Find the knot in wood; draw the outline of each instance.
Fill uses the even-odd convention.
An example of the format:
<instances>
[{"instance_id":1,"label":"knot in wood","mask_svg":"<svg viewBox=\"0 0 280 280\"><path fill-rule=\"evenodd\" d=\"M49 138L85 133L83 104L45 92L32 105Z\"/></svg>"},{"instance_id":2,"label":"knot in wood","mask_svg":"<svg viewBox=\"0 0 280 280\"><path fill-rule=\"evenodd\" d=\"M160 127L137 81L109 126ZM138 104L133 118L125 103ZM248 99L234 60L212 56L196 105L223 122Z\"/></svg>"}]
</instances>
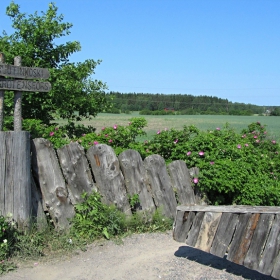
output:
<instances>
[{"instance_id":1,"label":"knot in wood","mask_svg":"<svg viewBox=\"0 0 280 280\"><path fill-rule=\"evenodd\" d=\"M56 195L59 200L64 203L66 202L67 198L67 192L65 188L59 187L57 188L56 189Z\"/></svg>"}]
</instances>

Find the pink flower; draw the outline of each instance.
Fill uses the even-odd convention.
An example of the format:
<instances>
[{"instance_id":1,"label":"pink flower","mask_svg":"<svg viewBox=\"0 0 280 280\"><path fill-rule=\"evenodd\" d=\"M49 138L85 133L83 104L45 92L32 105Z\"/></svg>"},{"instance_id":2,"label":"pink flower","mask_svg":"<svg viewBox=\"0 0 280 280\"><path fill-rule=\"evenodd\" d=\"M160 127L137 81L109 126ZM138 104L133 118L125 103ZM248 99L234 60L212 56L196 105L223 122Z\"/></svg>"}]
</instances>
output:
<instances>
[{"instance_id":1,"label":"pink flower","mask_svg":"<svg viewBox=\"0 0 280 280\"><path fill-rule=\"evenodd\" d=\"M255 134L254 139L255 139L259 136L257 136Z\"/></svg>"},{"instance_id":2,"label":"pink flower","mask_svg":"<svg viewBox=\"0 0 280 280\"><path fill-rule=\"evenodd\" d=\"M202 152L201 150L198 154L201 156L205 155L204 154L203 150Z\"/></svg>"},{"instance_id":3,"label":"pink flower","mask_svg":"<svg viewBox=\"0 0 280 280\"><path fill-rule=\"evenodd\" d=\"M239 143L237 146L238 149L241 149L241 145Z\"/></svg>"},{"instance_id":4,"label":"pink flower","mask_svg":"<svg viewBox=\"0 0 280 280\"><path fill-rule=\"evenodd\" d=\"M97 145L98 143L98 141L94 141L94 145Z\"/></svg>"},{"instance_id":5,"label":"pink flower","mask_svg":"<svg viewBox=\"0 0 280 280\"><path fill-rule=\"evenodd\" d=\"M258 143L261 141L259 140L257 140L254 142Z\"/></svg>"},{"instance_id":6,"label":"pink flower","mask_svg":"<svg viewBox=\"0 0 280 280\"><path fill-rule=\"evenodd\" d=\"M243 137L241 138L246 138L246 134L245 134L241 136Z\"/></svg>"},{"instance_id":7,"label":"pink flower","mask_svg":"<svg viewBox=\"0 0 280 280\"><path fill-rule=\"evenodd\" d=\"M191 151L188 151L187 154L187 156L190 156L191 155Z\"/></svg>"},{"instance_id":8,"label":"pink flower","mask_svg":"<svg viewBox=\"0 0 280 280\"><path fill-rule=\"evenodd\" d=\"M50 134L48 135L53 136L54 134L54 132L50 132Z\"/></svg>"},{"instance_id":9,"label":"pink flower","mask_svg":"<svg viewBox=\"0 0 280 280\"><path fill-rule=\"evenodd\" d=\"M117 129L117 125L114 125L113 128L115 131Z\"/></svg>"},{"instance_id":10,"label":"pink flower","mask_svg":"<svg viewBox=\"0 0 280 280\"><path fill-rule=\"evenodd\" d=\"M102 127L102 130L105 130L105 127Z\"/></svg>"},{"instance_id":11,"label":"pink flower","mask_svg":"<svg viewBox=\"0 0 280 280\"><path fill-rule=\"evenodd\" d=\"M103 135L106 137L108 137L108 134Z\"/></svg>"},{"instance_id":12,"label":"pink flower","mask_svg":"<svg viewBox=\"0 0 280 280\"><path fill-rule=\"evenodd\" d=\"M272 144L276 144L276 141L274 140L271 141Z\"/></svg>"},{"instance_id":13,"label":"pink flower","mask_svg":"<svg viewBox=\"0 0 280 280\"><path fill-rule=\"evenodd\" d=\"M210 161L210 164L213 165L215 163L212 161Z\"/></svg>"},{"instance_id":14,"label":"pink flower","mask_svg":"<svg viewBox=\"0 0 280 280\"><path fill-rule=\"evenodd\" d=\"M245 146L246 147L250 146L246 143Z\"/></svg>"},{"instance_id":15,"label":"pink flower","mask_svg":"<svg viewBox=\"0 0 280 280\"><path fill-rule=\"evenodd\" d=\"M158 129L157 134L160 134L160 130L159 131Z\"/></svg>"},{"instance_id":16,"label":"pink flower","mask_svg":"<svg viewBox=\"0 0 280 280\"><path fill-rule=\"evenodd\" d=\"M56 132L59 128L57 127L55 128Z\"/></svg>"},{"instance_id":17,"label":"pink flower","mask_svg":"<svg viewBox=\"0 0 280 280\"><path fill-rule=\"evenodd\" d=\"M220 128L218 127L217 126L216 130L220 131Z\"/></svg>"},{"instance_id":18,"label":"pink flower","mask_svg":"<svg viewBox=\"0 0 280 280\"><path fill-rule=\"evenodd\" d=\"M267 134L267 131L264 131L264 134Z\"/></svg>"},{"instance_id":19,"label":"pink flower","mask_svg":"<svg viewBox=\"0 0 280 280\"><path fill-rule=\"evenodd\" d=\"M82 136L86 136L86 134L82 134Z\"/></svg>"},{"instance_id":20,"label":"pink flower","mask_svg":"<svg viewBox=\"0 0 280 280\"><path fill-rule=\"evenodd\" d=\"M199 179L198 178L194 178L193 181L196 185L199 181Z\"/></svg>"},{"instance_id":21,"label":"pink flower","mask_svg":"<svg viewBox=\"0 0 280 280\"><path fill-rule=\"evenodd\" d=\"M253 131L252 130L252 134L255 134L257 132Z\"/></svg>"},{"instance_id":22,"label":"pink flower","mask_svg":"<svg viewBox=\"0 0 280 280\"><path fill-rule=\"evenodd\" d=\"M108 142L111 143L114 141L111 139L109 139Z\"/></svg>"},{"instance_id":23,"label":"pink flower","mask_svg":"<svg viewBox=\"0 0 280 280\"><path fill-rule=\"evenodd\" d=\"M175 145L178 141L178 140L177 138L174 142Z\"/></svg>"}]
</instances>

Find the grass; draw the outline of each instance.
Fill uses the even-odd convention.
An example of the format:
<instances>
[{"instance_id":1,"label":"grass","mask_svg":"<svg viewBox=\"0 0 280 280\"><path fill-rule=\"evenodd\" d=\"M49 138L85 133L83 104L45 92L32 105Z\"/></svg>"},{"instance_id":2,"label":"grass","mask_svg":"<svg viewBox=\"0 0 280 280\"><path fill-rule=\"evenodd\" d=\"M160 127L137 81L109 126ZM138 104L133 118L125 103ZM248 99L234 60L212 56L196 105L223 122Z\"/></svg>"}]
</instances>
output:
<instances>
[{"instance_id":1,"label":"grass","mask_svg":"<svg viewBox=\"0 0 280 280\"><path fill-rule=\"evenodd\" d=\"M81 122L81 123L95 127L97 132L103 127L113 126L114 124L123 125L128 125L129 121L132 117L143 117L148 121L148 125L145 129L147 136L140 139L141 140L150 139L158 130L162 130L166 128L182 129L185 124L187 126L194 125L201 130L205 131L208 130L212 130L218 127L222 128L227 123L228 123L239 132L253 122L259 121L262 125L266 125L269 137L278 141L280 140L280 132L279 128L280 124L280 117L260 116L240 116L218 115L174 115L154 116L150 115L146 116L141 115L137 112L133 112L130 114L115 114L101 113L95 118L90 121L86 120ZM63 123L58 120L59 125Z\"/></svg>"}]
</instances>

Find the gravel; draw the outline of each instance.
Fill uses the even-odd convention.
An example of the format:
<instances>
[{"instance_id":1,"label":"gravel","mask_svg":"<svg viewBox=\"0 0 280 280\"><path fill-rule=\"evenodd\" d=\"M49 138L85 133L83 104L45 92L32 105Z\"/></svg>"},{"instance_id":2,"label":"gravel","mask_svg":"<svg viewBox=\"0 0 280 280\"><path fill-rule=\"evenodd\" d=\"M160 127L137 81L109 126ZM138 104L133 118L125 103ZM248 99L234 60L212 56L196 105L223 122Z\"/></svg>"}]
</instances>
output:
<instances>
[{"instance_id":1,"label":"gravel","mask_svg":"<svg viewBox=\"0 0 280 280\"><path fill-rule=\"evenodd\" d=\"M220 279L233 280L247 279L264 280L271 280L275 278L264 275L228 261L224 258L219 258L212 255L187 246L183 243L179 243L173 240L171 231L164 233L156 233L136 234L124 239L122 243L118 245L113 241L99 241L89 246L87 252L77 252L71 256L66 256L45 261L41 259L31 263L20 263L17 271L8 274L1 277L4 280L17 280L21 279L36 280L100 280L122 280L133 279L138 280L147 279L202 280L216 280Z\"/></svg>"}]
</instances>

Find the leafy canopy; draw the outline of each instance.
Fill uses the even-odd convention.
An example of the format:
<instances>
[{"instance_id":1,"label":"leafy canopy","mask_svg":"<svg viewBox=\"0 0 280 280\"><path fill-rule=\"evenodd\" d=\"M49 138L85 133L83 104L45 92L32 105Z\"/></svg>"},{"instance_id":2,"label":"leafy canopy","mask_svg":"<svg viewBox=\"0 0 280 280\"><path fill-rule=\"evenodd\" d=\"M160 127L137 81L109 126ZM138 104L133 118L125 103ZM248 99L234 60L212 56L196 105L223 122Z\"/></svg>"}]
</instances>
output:
<instances>
[{"instance_id":1,"label":"leafy canopy","mask_svg":"<svg viewBox=\"0 0 280 280\"><path fill-rule=\"evenodd\" d=\"M50 72L50 78L49 80L52 85L52 90L48 93L25 93L22 102L22 118L39 119L48 124L53 118L55 112L57 117L72 120L78 120L82 117L90 118L110 106L105 94L106 84L99 80L92 80L91 75L94 74L95 67L102 62L99 60L86 59L84 62L72 63L69 60L70 55L81 50L81 45L77 41L62 43L59 38L69 35L72 24L67 22L63 22L64 16L57 14L58 9L54 3L50 3L46 12L41 12L41 16L37 12L29 15L20 12L20 6L12 2L6 9L6 13L10 18L15 32L9 36L4 30L2 36L0 36L0 51L6 55L6 64L13 64L13 60L15 56L22 56L22 66L48 68ZM13 94L6 92L5 99L5 109L6 117L13 109ZM79 116L74 112L79 111Z\"/></svg>"}]
</instances>

